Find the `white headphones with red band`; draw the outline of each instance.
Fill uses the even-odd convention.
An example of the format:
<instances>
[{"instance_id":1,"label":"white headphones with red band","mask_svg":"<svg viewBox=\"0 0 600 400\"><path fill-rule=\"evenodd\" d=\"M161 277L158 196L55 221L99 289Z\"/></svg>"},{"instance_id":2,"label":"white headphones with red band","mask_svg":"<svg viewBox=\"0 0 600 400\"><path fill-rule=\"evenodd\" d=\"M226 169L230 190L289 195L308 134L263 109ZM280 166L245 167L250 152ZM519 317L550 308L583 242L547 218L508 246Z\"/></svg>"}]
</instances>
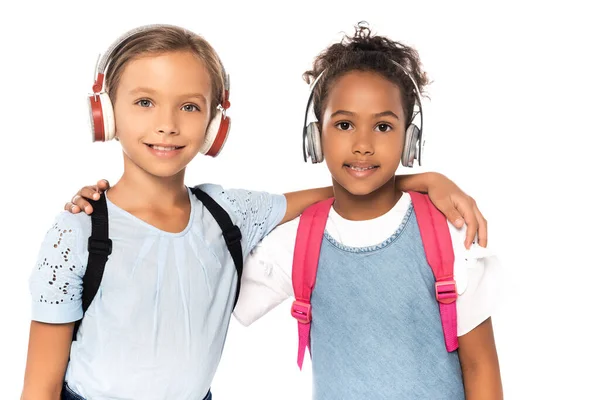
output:
<instances>
[{"instance_id":1,"label":"white headphones with red band","mask_svg":"<svg viewBox=\"0 0 600 400\"><path fill-rule=\"evenodd\" d=\"M112 103L108 94L105 89L105 73L114 52L124 41L133 36L151 29L161 27L176 27L172 25L154 24L139 27L131 30L117 39L99 59L95 72L95 81L92 87L93 94L89 96L88 101L92 134L92 141L108 141L115 138L116 130ZM200 153L214 157L218 155L224 146L229 133L231 122L230 117L226 116L226 110L230 107L229 96L229 76L221 63L223 73L224 85L223 98L217 108L216 112L208 126L204 142L200 149Z\"/></svg>"},{"instance_id":2,"label":"white headphones with red band","mask_svg":"<svg viewBox=\"0 0 600 400\"><path fill-rule=\"evenodd\" d=\"M421 166L423 148L424 144L422 133L423 126L422 103L417 83L409 72L401 65L393 60L389 60L394 64L411 80L415 97L415 103L413 106L413 114L405 133L405 142L401 159L401 164L406 167L412 167L416 159ZM311 86L310 93L305 112L303 135L303 155L306 163L310 157L312 163L321 163L324 159L321 143L321 134L318 127L318 122L314 121L307 124L309 112L311 108L314 91L318 82L327 70L325 68L317 77ZM419 118L419 126L415 125L414 121L418 114Z\"/></svg>"}]
</instances>

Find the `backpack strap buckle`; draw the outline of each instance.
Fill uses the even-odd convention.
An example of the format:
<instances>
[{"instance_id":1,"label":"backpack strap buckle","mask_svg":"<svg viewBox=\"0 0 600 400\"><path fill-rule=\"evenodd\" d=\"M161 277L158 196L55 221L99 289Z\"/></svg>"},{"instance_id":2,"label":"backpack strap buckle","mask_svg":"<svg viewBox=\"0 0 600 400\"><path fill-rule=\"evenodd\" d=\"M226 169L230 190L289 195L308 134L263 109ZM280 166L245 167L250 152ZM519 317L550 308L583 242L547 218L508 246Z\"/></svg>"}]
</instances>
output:
<instances>
[{"instance_id":1,"label":"backpack strap buckle","mask_svg":"<svg viewBox=\"0 0 600 400\"><path fill-rule=\"evenodd\" d=\"M89 253L107 257L112 253L112 239L98 239L90 236L88 240L88 251Z\"/></svg>"},{"instance_id":2,"label":"backpack strap buckle","mask_svg":"<svg viewBox=\"0 0 600 400\"><path fill-rule=\"evenodd\" d=\"M455 280L442 280L435 283L436 299L439 302L443 304L450 304L454 302L458 297L456 282Z\"/></svg>"},{"instance_id":3,"label":"backpack strap buckle","mask_svg":"<svg viewBox=\"0 0 600 400\"><path fill-rule=\"evenodd\" d=\"M228 229L223 231L223 235L226 243L229 246L233 245L241 241L242 237L242 234L240 229L237 225L233 225Z\"/></svg>"},{"instance_id":4,"label":"backpack strap buckle","mask_svg":"<svg viewBox=\"0 0 600 400\"><path fill-rule=\"evenodd\" d=\"M308 303L297 300L293 302L291 310L291 315L300 323L305 324L309 324L312 318L312 314L311 310L312 308L310 303Z\"/></svg>"}]
</instances>

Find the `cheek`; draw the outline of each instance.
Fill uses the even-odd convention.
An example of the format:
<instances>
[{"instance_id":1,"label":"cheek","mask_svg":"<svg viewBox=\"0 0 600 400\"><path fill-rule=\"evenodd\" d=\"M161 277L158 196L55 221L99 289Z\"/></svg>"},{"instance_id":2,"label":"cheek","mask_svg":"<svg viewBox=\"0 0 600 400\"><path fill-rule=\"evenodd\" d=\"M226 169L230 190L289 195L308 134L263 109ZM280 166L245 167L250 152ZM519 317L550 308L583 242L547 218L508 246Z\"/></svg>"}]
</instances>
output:
<instances>
[{"instance_id":1,"label":"cheek","mask_svg":"<svg viewBox=\"0 0 600 400\"><path fill-rule=\"evenodd\" d=\"M190 115L186 116L184 115L180 121L181 128L191 132L196 132L196 133L200 132L203 137L207 130L210 122L207 117L203 116L194 115ZM214 126L218 128L218 124Z\"/></svg>"},{"instance_id":2,"label":"cheek","mask_svg":"<svg viewBox=\"0 0 600 400\"><path fill-rule=\"evenodd\" d=\"M121 105L117 105L114 109L114 113L116 134L121 138L134 136L138 133L144 131L149 122L149 118L141 112L137 112Z\"/></svg>"},{"instance_id":3,"label":"cheek","mask_svg":"<svg viewBox=\"0 0 600 400\"><path fill-rule=\"evenodd\" d=\"M181 120L179 125L180 129L180 133L199 146L201 146L205 139L209 124L208 118L202 118L196 117L194 118L184 118ZM218 128L218 124L214 127Z\"/></svg>"},{"instance_id":4,"label":"cheek","mask_svg":"<svg viewBox=\"0 0 600 400\"><path fill-rule=\"evenodd\" d=\"M323 152L326 158L334 158L347 155L346 153L350 150L351 145L350 141L344 139L344 136L336 132L322 132L321 135L321 144Z\"/></svg>"},{"instance_id":5,"label":"cheek","mask_svg":"<svg viewBox=\"0 0 600 400\"><path fill-rule=\"evenodd\" d=\"M403 134L398 136L386 138L386 140L382 140L377 143L376 152L380 158L384 158L392 165L400 162L404 146L404 138Z\"/></svg>"}]
</instances>

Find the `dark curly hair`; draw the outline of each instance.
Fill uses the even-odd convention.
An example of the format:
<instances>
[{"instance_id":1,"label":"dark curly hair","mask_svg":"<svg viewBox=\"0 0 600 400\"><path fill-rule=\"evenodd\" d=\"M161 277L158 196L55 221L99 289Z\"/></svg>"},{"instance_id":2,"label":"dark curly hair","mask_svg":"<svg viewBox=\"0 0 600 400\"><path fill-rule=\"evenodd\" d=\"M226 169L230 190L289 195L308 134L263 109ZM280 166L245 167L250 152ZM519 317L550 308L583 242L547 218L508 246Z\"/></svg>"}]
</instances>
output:
<instances>
[{"instance_id":1,"label":"dark curly hair","mask_svg":"<svg viewBox=\"0 0 600 400\"><path fill-rule=\"evenodd\" d=\"M372 36L371 31L366 22L360 22L355 28L354 37L345 35L341 41L330 46L317 56L313 64L313 69L306 71L303 75L304 80L311 85L324 70L325 72L316 85L313 92L313 109L318 121L322 121L322 114L329 90L337 78L350 71L371 71L379 74L398 85L402 94L402 102L408 126L412 116L416 99L413 83L410 79L392 60L399 64L412 76L418 87L419 94L424 93L423 89L429 83L426 73L422 71L419 56L416 50L403 44L378 35Z\"/></svg>"}]
</instances>

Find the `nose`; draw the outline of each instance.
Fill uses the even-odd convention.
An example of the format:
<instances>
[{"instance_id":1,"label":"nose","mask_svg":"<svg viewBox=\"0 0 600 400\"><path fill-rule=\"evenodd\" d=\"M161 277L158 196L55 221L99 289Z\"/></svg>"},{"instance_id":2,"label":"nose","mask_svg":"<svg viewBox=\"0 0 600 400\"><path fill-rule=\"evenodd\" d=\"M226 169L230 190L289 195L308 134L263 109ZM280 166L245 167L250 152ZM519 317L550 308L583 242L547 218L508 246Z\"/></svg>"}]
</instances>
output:
<instances>
[{"instance_id":1,"label":"nose","mask_svg":"<svg viewBox=\"0 0 600 400\"><path fill-rule=\"evenodd\" d=\"M372 139L372 133L367 129L357 129L355 133L355 139L353 145L353 150L352 148L354 154L367 155L374 155L374 148Z\"/></svg>"},{"instance_id":2,"label":"nose","mask_svg":"<svg viewBox=\"0 0 600 400\"><path fill-rule=\"evenodd\" d=\"M164 135L175 135L179 133L177 117L176 117L175 113L170 110L163 110L162 112L158 113L157 117L156 126L155 130L157 134Z\"/></svg>"}]
</instances>

